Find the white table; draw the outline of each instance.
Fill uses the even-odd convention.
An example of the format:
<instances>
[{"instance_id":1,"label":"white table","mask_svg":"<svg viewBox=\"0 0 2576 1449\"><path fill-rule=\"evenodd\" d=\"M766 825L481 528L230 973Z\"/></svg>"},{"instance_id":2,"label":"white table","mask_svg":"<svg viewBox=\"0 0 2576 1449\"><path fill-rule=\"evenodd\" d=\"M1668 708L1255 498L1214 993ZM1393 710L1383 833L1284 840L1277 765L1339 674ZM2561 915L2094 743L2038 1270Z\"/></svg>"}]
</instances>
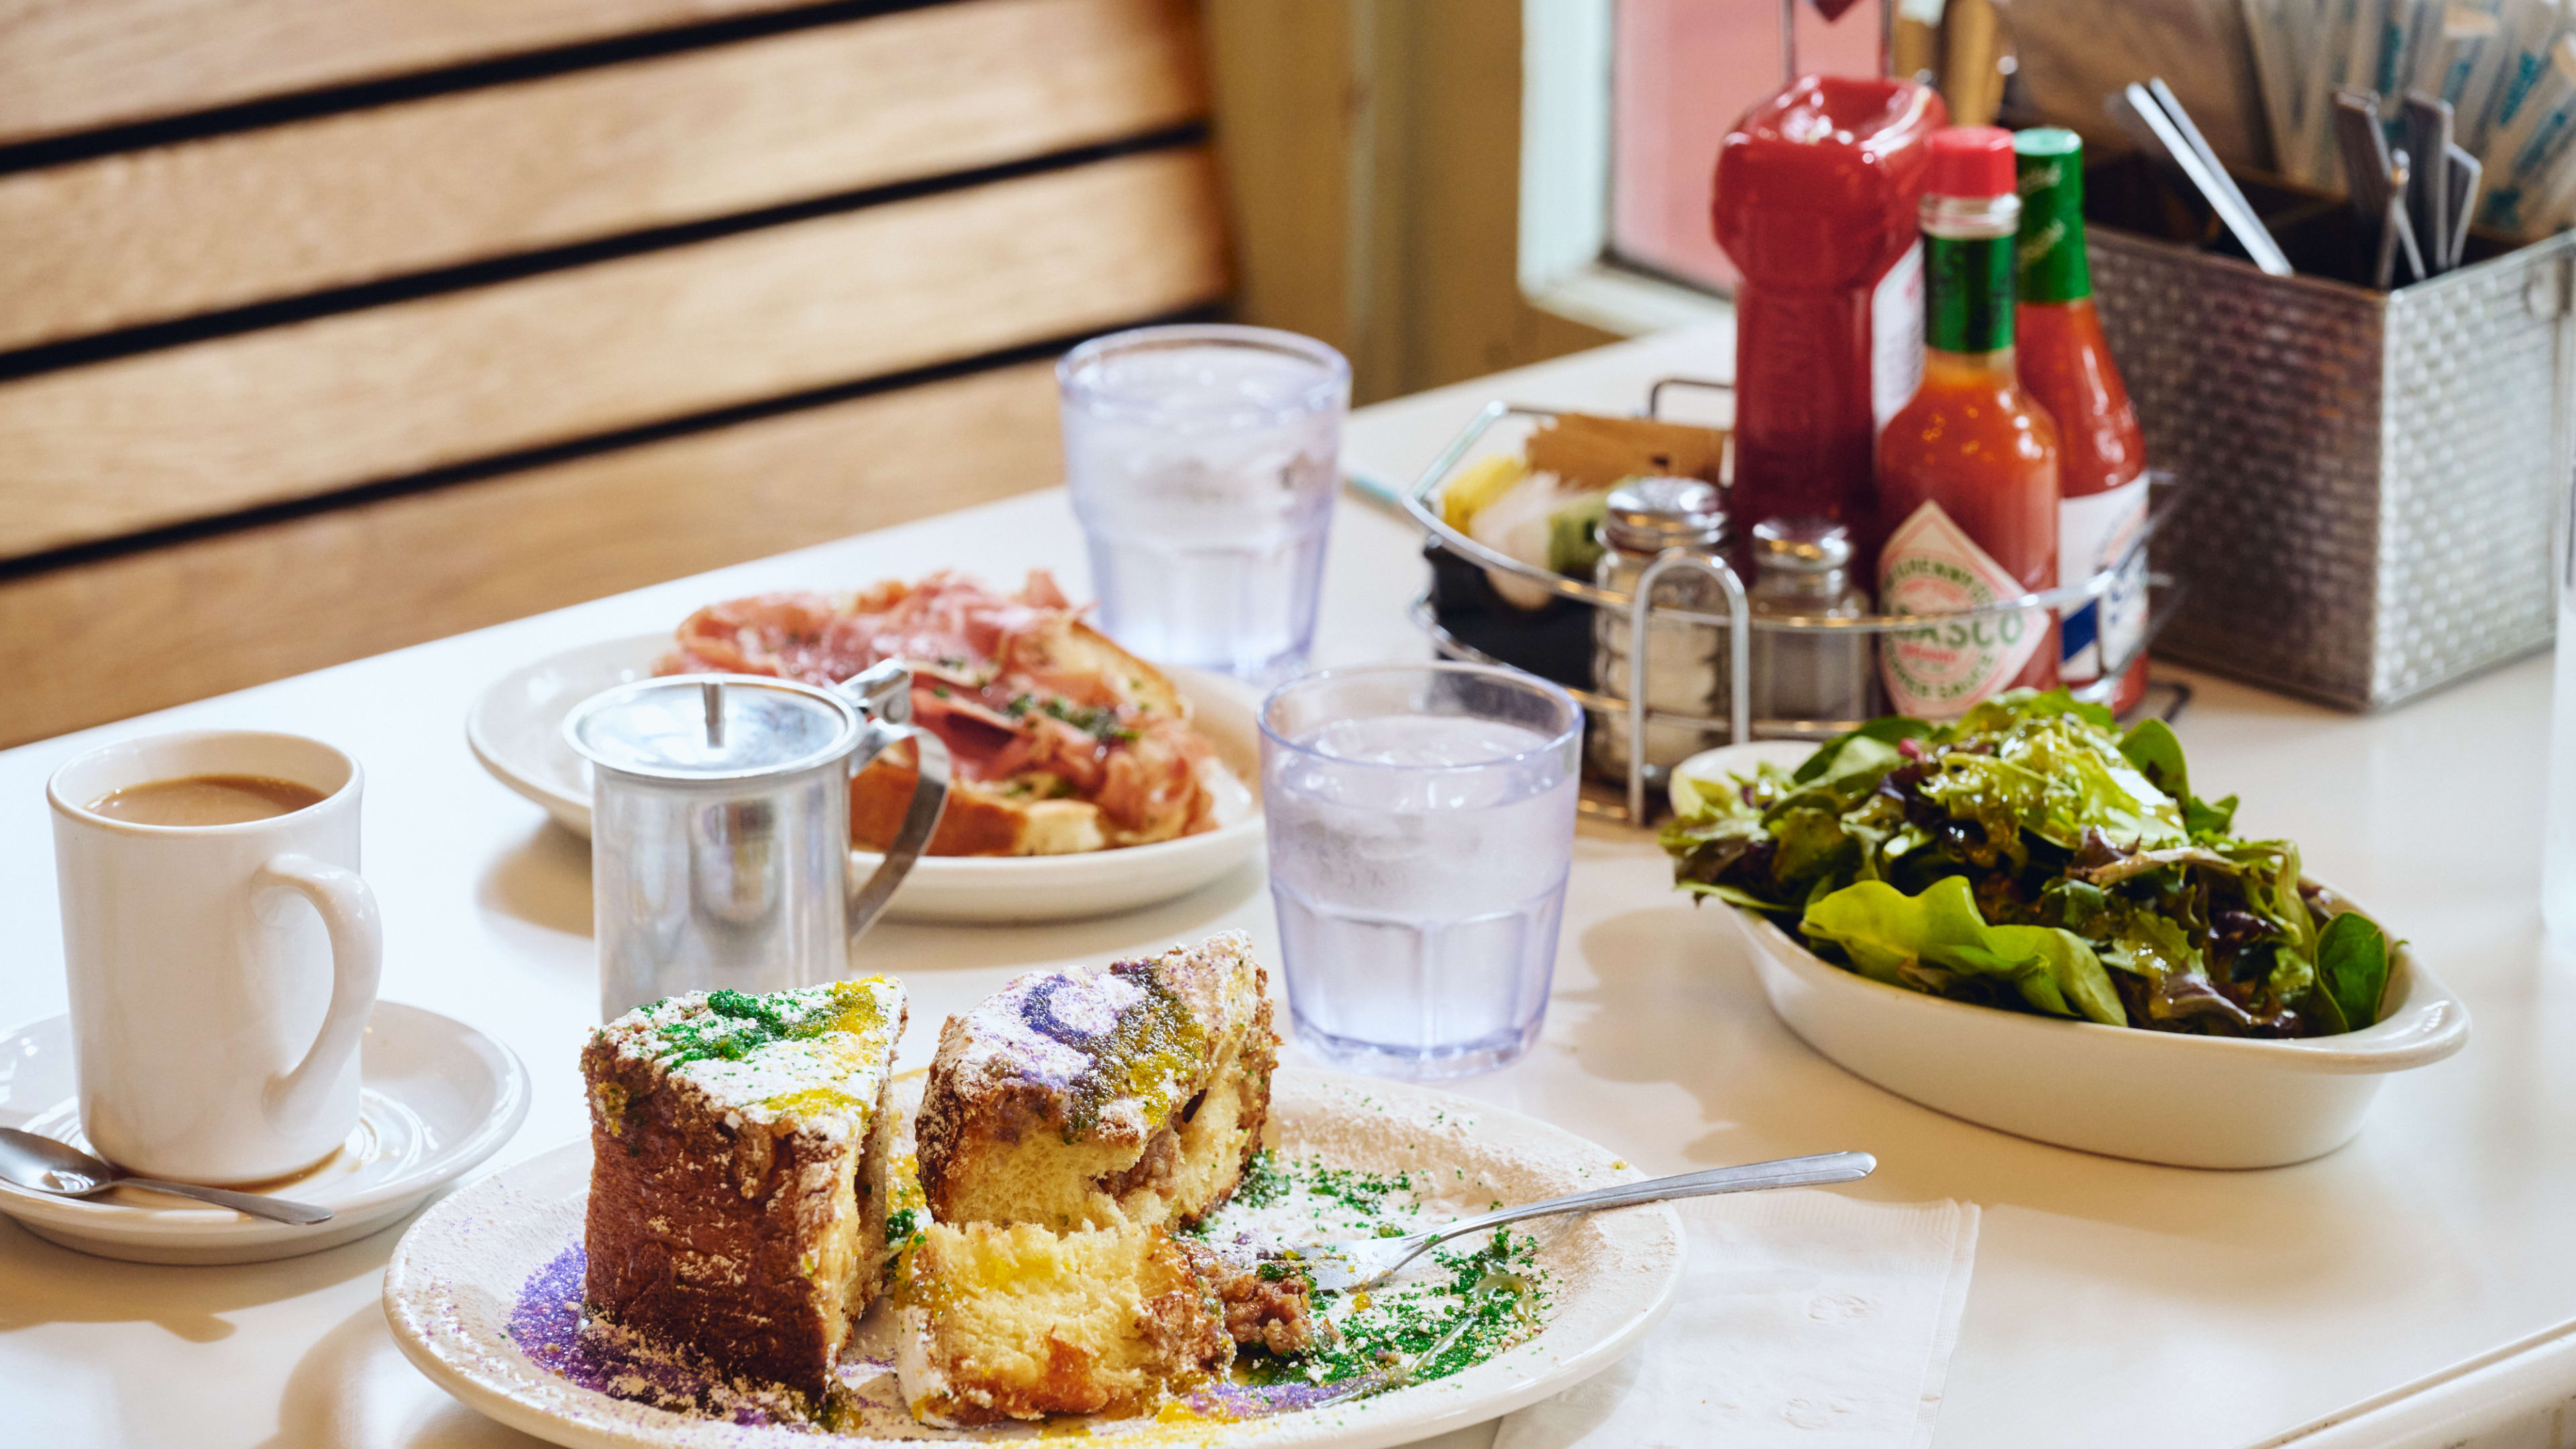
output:
<instances>
[{"instance_id":1,"label":"white table","mask_svg":"<svg viewBox=\"0 0 2576 1449\"><path fill-rule=\"evenodd\" d=\"M2576 1318L2576 972L2544 960L2535 900L2547 665L2509 668L2378 719L2353 718L2206 679L2180 729L2199 779L2244 796L2243 825L2303 841L2311 868L2375 907L2471 1001L2477 1034L2462 1057L2393 1082L2360 1141L2316 1163L2243 1175L2156 1168L2042 1146L1948 1119L1864 1084L1814 1055L1776 1021L1718 926L1672 894L1652 843L1600 826L1580 840L1548 1031L1527 1061L1457 1088L1590 1134L1652 1171L1854 1147L1880 1156L1868 1197L1983 1203L1982 1245L1939 1438L1952 1446L2243 1446ZM388 926L384 995L462 1017L511 1044L535 1076L534 1108L499 1167L583 1132L574 1056L595 1009L585 846L481 773L461 739L465 704L497 672L558 647L672 624L702 601L764 588L855 583L955 564L1001 579L1047 565L1079 596L1086 574L1062 494L1048 492L707 574L0 754L0 1021L27 1022L65 1009L43 779L56 764L101 739L183 726L260 726L312 732L349 748L369 769L365 860ZM392 1231L299 1260L235 1268L150 1268L84 1257L0 1223L0 1440L23 1444L460 1446L526 1442L455 1404L400 1359L377 1306ZM864 947L871 965L903 974L916 997L906 1064L926 1062L940 1021L1026 968L1093 961L1226 927L1247 927L1275 960L1275 925L1257 867L1182 900L1120 918L1027 929L880 925ZM1652 375L1724 370L1724 334L1701 331L1635 343L1368 410L1352 424L1353 464L1379 476L1409 477L1486 397L1631 408ZM1366 504L1346 503L1337 519L1318 654L1327 662L1423 655L1402 611L1423 577L1412 530ZM2467 1392L2576 1379L2573 1334L2515 1355Z\"/></svg>"}]
</instances>

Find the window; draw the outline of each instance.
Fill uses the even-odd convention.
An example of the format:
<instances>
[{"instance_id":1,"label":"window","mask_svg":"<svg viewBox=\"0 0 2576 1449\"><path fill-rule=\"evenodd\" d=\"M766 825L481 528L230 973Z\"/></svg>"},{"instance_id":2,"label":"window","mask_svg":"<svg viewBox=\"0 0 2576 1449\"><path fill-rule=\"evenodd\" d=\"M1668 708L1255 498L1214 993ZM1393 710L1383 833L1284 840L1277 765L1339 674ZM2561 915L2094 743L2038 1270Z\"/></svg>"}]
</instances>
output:
<instances>
[{"instance_id":1,"label":"window","mask_svg":"<svg viewBox=\"0 0 2576 1449\"><path fill-rule=\"evenodd\" d=\"M1521 272L1524 289L1539 304L1613 331L1635 333L1702 319L1719 309L1709 295L1730 289L1737 275L1709 236L1710 190L1718 143L1739 115L1783 82L1778 0L1525 0ZM1804 0L1796 6L1800 70L1872 75L1880 68L1880 0L1863 0L1831 23Z\"/></svg>"}]
</instances>

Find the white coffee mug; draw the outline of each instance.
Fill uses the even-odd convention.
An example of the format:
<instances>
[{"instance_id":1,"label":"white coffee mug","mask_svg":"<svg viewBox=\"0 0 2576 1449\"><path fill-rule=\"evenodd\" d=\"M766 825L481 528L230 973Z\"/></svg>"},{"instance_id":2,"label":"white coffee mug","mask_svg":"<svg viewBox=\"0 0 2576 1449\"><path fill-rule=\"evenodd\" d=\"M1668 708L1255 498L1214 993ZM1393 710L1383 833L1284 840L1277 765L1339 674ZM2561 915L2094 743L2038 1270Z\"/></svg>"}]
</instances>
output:
<instances>
[{"instance_id":1,"label":"white coffee mug","mask_svg":"<svg viewBox=\"0 0 2576 1449\"><path fill-rule=\"evenodd\" d=\"M203 1183L245 1183L285 1177L329 1157L355 1129L360 1111L359 1047L379 983L382 937L374 896L358 875L361 770L343 751L298 735L244 731L191 731L114 743L67 762L49 780L83 1130L100 1153L135 1173ZM222 825L173 827L108 818L87 808L106 794L151 782L206 775L258 776L301 784L324 796L318 803L272 818Z\"/></svg>"}]
</instances>

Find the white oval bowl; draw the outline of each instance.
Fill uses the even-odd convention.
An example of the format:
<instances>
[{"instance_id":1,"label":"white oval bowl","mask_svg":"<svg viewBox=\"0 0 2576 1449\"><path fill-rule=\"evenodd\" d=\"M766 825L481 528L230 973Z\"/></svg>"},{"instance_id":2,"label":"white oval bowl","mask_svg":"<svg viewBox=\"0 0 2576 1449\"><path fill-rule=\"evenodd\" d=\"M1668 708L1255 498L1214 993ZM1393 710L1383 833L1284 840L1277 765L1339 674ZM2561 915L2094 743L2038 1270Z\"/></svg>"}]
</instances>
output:
<instances>
[{"instance_id":1,"label":"white oval bowl","mask_svg":"<svg viewBox=\"0 0 2576 1449\"><path fill-rule=\"evenodd\" d=\"M2466 1044L2470 1020L2464 1003L2402 946L2394 951L2382 1020L2360 1031L2322 1038L2271 1040L2191 1036L2040 1016L1932 996L1870 980L1822 959L1759 914L1730 906L1722 913L1744 941L1772 1008L1799 1037L1847 1071L1935 1110L2035 1140L2125 1158L2189 1167L2239 1169L2288 1165L2330 1152L2355 1137L2387 1074L2443 1061ZM1678 768L1695 775L1747 773L1762 759L1793 765L1814 747L1792 742L1758 742L1704 752Z\"/></svg>"},{"instance_id":2,"label":"white oval bowl","mask_svg":"<svg viewBox=\"0 0 2576 1449\"><path fill-rule=\"evenodd\" d=\"M888 918L930 922L1007 923L1105 915L1168 900L1216 881L1259 853L1263 828L1259 794L1258 694L1242 682L1200 670L1164 667L1191 708L1193 722L1242 791L1240 799L1220 803L1218 828L1167 842L1071 855L1016 857L923 856L917 861L888 906ZM649 676L672 642L668 632L608 640L559 652L513 670L486 688L467 714L467 742L478 760L498 781L543 808L566 829L587 838L591 825L589 768L562 739L562 721L577 704L602 690ZM850 852L853 876L870 873L882 858L874 852Z\"/></svg>"}]
</instances>

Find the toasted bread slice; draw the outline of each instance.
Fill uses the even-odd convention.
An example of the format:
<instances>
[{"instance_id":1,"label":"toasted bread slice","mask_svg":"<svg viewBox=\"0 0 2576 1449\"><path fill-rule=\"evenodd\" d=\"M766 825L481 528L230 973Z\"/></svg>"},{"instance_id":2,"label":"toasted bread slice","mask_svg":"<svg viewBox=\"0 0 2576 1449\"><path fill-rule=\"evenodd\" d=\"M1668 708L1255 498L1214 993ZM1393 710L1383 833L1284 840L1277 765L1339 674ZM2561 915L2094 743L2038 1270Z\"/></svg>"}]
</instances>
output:
<instances>
[{"instance_id":1,"label":"toasted bread slice","mask_svg":"<svg viewBox=\"0 0 2576 1449\"><path fill-rule=\"evenodd\" d=\"M1148 843L1180 833L1186 821L1175 821L1171 830L1123 831L1090 801L1053 796L1025 781L953 782L947 809L926 853L935 856L1033 856L1084 853L1119 845ZM1187 721L1189 704L1167 676L1084 622L1069 616L1013 643L1010 662L1014 670L1065 683L1065 693L1088 706L1107 706L1146 717ZM852 839L860 849L884 851L898 833L918 777L917 756L905 745L880 756L853 780L851 802Z\"/></svg>"},{"instance_id":2,"label":"toasted bread slice","mask_svg":"<svg viewBox=\"0 0 2576 1449\"><path fill-rule=\"evenodd\" d=\"M953 782L948 804L926 853L935 856L1027 856L1083 853L1106 848L1109 842L1099 807L1076 799L1019 799L984 784ZM851 785L852 840L859 849L883 852L900 830L919 772L907 748L901 757L891 750L860 772Z\"/></svg>"}]
</instances>

